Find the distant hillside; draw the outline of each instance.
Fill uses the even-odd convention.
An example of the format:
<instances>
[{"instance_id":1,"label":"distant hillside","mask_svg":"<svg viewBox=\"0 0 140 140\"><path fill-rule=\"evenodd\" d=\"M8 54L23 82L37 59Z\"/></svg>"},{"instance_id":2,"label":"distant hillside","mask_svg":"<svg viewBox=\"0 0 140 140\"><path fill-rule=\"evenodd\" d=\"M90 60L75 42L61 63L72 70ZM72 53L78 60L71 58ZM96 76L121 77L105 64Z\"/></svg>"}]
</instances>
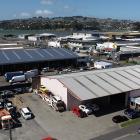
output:
<instances>
[{"instance_id":1,"label":"distant hillside","mask_svg":"<svg viewBox=\"0 0 140 140\"><path fill-rule=\"evenodd\" d=\"M122 30L139 30L140 28L140 22L135 22L128 20L120 20L108 18L109 19L103 19L88 17L76 16L72 16L74 17L59 17L51 18L35 17L27 19L18 19L10 20L0 21L0 28L5 29L31 29L29 30L37 29L41 29L60 30L91 30L108 31L113 30L117 31Z\"/></svg>"}]
</instances>

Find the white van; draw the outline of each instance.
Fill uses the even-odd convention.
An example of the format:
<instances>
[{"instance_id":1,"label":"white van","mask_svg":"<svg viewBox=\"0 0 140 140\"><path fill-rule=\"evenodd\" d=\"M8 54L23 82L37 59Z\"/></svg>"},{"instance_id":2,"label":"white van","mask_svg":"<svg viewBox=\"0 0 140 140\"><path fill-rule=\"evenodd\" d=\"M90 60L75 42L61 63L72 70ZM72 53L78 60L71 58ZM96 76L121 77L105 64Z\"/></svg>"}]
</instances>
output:
<instances>
[{"instance_id":1,"label":"white van","mask_svg":"<svg viewBox=\"0 0 140 140\"><path fill-rule=\"evenodd\" d=\"M25 75L19 75L21 76L16 76L12 77L12 79L8 81L12 84L13 83L21 82L25 82L26 80L26 79Z\"/></svg>"},{"instance_id":2,"label":"white van","mask_svg":"<svg viewBox=\"0 0 140 140\"><path fill-rule=\"evenodd\" d=\"M28 107L24 107L26 108L21 108L21 114L23 117L23 118L27 120L27 119L31 119L32 117L32 113L29 109Z\"/></svg>"}]
</instances>

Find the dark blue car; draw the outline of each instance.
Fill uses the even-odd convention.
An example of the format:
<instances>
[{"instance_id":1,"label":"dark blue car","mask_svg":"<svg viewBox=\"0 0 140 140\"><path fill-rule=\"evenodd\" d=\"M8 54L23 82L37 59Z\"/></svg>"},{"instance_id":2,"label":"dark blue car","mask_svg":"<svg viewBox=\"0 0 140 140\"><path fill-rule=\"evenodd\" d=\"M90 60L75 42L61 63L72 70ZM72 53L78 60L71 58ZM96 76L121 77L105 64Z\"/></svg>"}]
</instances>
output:
<instances>
[{"instance_id":1,"label":"dark blue car","mask_svg":"<svg viewBox=\"0 0 140 140\"><path fill-rule=\"evenodd\" d=\"M132 109L126 109L124 112L124 114L128 116L128 118L133 119L139 117L140 117L140 112L136 111Z\"/></svg>"}]
</instances>

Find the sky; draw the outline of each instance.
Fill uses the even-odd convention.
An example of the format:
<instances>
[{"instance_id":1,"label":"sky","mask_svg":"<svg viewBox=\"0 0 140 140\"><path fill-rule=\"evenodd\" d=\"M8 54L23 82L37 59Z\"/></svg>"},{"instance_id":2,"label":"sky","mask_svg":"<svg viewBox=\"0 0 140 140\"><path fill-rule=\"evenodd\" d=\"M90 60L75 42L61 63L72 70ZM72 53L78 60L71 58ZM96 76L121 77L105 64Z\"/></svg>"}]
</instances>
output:
<instances>
[{"instance_id":1,"label":"sky","mask_svg":"<svg viewBox=\"0 0 140 140\"><path fill-rule=\"evenodd\" d=\"M84 16L102 18L126 19L136 20L140 20L140 16L139 12L140 6L140 0L1 0L0 5L0 20L3 20L21 18L37 17L39 16L46 17L75 16Z\"/></svg>"}]
</instances>

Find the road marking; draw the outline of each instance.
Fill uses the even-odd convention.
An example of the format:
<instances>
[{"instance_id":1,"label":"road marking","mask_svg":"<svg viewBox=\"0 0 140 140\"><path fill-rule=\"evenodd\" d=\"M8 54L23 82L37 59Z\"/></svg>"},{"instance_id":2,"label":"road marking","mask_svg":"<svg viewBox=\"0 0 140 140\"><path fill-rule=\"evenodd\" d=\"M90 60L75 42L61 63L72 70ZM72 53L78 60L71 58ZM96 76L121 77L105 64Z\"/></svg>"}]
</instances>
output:
<instances>
[{"instance_id":1,"label":"road marking","mask_svg":"<svg viewBox=\"0 0 140 140\"><path fill-rule=\"evenodd\" d=\"M120 140L129 136L133 136L137 134L135 133L130 133L126 134L122 136L112 139L114 140Z\"/></svg>"}]
</instances>

